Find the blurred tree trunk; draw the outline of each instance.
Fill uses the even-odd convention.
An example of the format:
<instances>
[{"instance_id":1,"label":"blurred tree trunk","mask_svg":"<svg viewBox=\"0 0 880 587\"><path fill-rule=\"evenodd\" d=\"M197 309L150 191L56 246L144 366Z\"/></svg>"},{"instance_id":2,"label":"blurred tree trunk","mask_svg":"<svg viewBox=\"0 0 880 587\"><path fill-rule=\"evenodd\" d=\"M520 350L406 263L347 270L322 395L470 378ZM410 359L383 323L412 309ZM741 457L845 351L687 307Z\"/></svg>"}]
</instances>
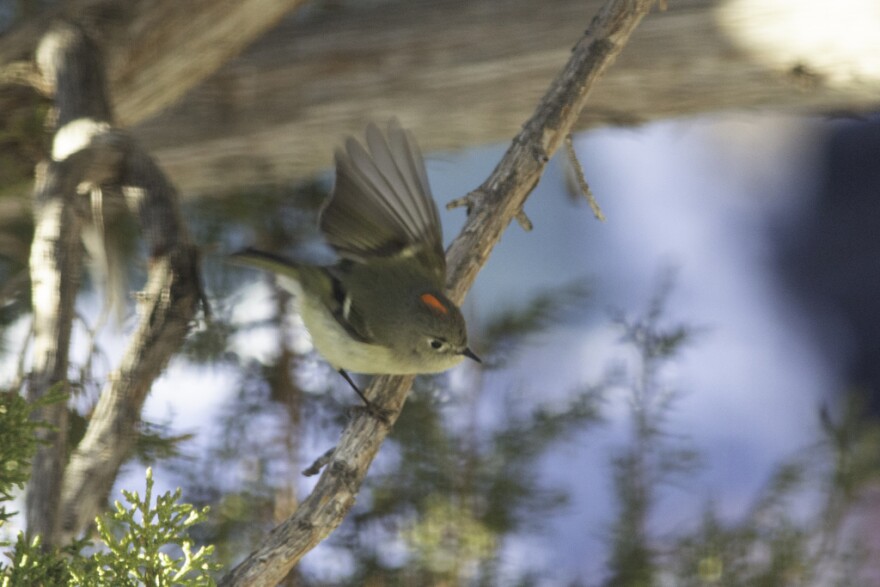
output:
<instances>
[{"instance_id":1,"label":"blurred tree trunk","mask_svg":"<svg viewBox=\"0 0 880 587\"><path fill-rule=\"evenodd\" d=\"M79 14L97 30L108 57L108 79L117 117L148 147L184 194L228 194L256 184L276 184L309 177L331 165L331 154L341 135L362 130L366 120L396 115L417 134L425 151L450 150L508 140L516 133L571 48L571 42L600 7L602 0L454 0L312 1L304 12L291 13L266 35L258 35L299 2L295 0L260 0L207 2L164 0L73 0L64 4L66 14ZM624 54L597 89L575 126L578 130L604 125L632 125L659 119L727 110L765 110L798 113L860 113L880 107L880 15L862 0L676 0L646 20ZM32 22L0 39L0 64L21 56L39 29ZM257 37L242 55L231 58Z\"/></svg>"},{"instance_id":2,"label":"blurred tree trunk","mask_svg":"<svg viewBox=\"0 0 880 587\"><path fill-rule=\"evenodd\" d=\"M38 67L57 96L56 114L58 127L52 146L53 156L38 168L33 201L35 230L30 259L32 293L34 344L33 362L28 380L28 397L33 400L44 397L53 389L69 393L68 358L74 314L74 304L80 279L82 254L81 237L86 197L78 193L79 184L92 179L88 161L82 160L91 137L109 122L109 111L105 95L103 73L94 45L64 29L46 35L37 56ZM54 427L44 432L45 442L36 453L26 499L28 532L42 535L45 544L54 544L59 535L62 484L68 451L67 435L68 413L65 402L58 402L36 411L35 418L49 423Z\"/></svg>"},{"instance_id":3,"label":"blurred tree trunk","mask_svg":"<svg viewBox=\"0 0 880 587\"><path fill-rule=\"evenodd\" d=\"M113 202L125 203L138 219L151 256L148 281L140 297L139 324L120 363L104 387L80 445L69 448L67 440L68 410L64 401L40 410L35 416L53 427L35 456L26 499L28 533L42 535L44 546L59 545L86 528L103 507L122 462L128 458L138 432L141 408L153 381L181 346L201 296L196 248L191 244L178 208L177 193L153 161L125 132L113 127L104 81L104 69L99 50L79 26L58 22L41 37L36 62L46 88L54 97L55 127L49 159L41 165L34 193L35 232L30 261L34 323L34 353L27 391L31 398L40 398L56 388L69 392L68 356L74 317L74 303L81 274L82 243L87 230L97 234L94 240L106 249L102 211ZM106 251L89 251L106 258Z\"/></svg>"}]
</instances>

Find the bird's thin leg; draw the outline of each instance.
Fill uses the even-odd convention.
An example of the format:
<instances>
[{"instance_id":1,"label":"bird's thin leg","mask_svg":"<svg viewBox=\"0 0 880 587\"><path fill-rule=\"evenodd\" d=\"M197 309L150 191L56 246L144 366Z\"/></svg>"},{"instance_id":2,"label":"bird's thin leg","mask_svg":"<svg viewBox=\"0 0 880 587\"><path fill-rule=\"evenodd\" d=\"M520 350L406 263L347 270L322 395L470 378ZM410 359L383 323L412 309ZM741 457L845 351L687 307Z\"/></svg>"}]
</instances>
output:
<instances>
[{"instance_id":1,"label":"bird's thin leg","mask_svg":"<svg viewBox=\"0 0 880 587\"><path fill-rule=\"evenodd\" d=\"M364 394L358 387L346 371L342 369L338 369L338 373L344 378L363 401L365 405L366 411L385 424L389 424L391 415L390 411L377 406L368 400Z\"/></svg>"},{"instance_id":2,"label":"bird's thin leg","mask_svg":"<svg viewBox=\"0 0 880 587\"><path fill-rule=\"evenodd\" d=\"M347 372L343 369L338 369L338 373L343 377L357 394L363 401L365 403L366 407L371 408L371 404L362 391L358 387Z\"/></svg>"}]
</instances>

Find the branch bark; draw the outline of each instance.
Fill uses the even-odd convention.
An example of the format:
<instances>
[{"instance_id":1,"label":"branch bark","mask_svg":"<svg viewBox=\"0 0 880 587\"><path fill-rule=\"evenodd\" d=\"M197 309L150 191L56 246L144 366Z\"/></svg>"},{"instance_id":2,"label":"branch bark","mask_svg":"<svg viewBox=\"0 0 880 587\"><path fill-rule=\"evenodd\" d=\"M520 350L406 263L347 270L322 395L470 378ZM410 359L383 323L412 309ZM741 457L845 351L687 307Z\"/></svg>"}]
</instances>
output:
<instances>
[{"instance_id":1,"label":"branch bark","mask_svg":"<svg viewBox=\"0 0 880 587\"><path fill-rule=\"evenodd\" d=\"M655 0L608 0L575 47L568 63L553 81L536 109L491 175L478 190L469 195L469 212L467 222L447 253L450 267L447 284L451 299L460 303L506 227L510 224L537 183L548 161L570 131L595 83L623 48L635 28L650 9ZM252 554L221 581L222 586L275 586L303 556L336 528L353 505L368 468L403 406L413 378L408 377L377 377L366 391L375 404L391 411L393 415L387 425L365 413L354 417L344 431L335 451L312 493L302 502L295 514L273 530Z\"/></svg>"},{"instance_id":2,"label":"branch bark","mask_svg":"<svg viewBox=\"0 0 880 587\"><path fill-rule=\"evenodd\" d=\"M131 449L144 399L154 379L182 343L201 297L197 251L190 241L179 211L177 192L150 157L123 131L113 128L99 51L80 27L62 22L44 34L37 52L37 64L48 85L54 92L58 128L53 137L52 160L45 164L46 173L37 182L35 208L36 230L31 260L35 333L34 360L29 389L30 396L42 396L56 383L66 385L68 351L73 319L73 305L80 277L83 227L91 221L88 198L111 198L123 193L150 244L151 263L139 327L117 373L102 393L83 440L67 462L66 428L67 406L58 403L37 416L56 426L50 444L37 452L27 498L28 532L43 534L43 545L57 545L83 530L104 505L119 468Z\"/></svg>"}]
</instances>

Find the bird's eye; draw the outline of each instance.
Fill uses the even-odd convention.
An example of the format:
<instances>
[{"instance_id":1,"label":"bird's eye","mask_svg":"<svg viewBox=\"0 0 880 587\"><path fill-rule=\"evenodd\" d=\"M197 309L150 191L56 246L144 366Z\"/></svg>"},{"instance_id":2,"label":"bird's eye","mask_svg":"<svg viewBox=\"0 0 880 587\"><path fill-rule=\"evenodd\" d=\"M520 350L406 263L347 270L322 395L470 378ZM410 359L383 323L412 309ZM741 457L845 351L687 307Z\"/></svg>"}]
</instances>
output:
<instances>
[{"instance_id":1,"label":"bird's eye","mask_svg":"<svg viewBox=\"0 0 880 587\"><path fill-rule=\"evenodd\" d=\"M441 341L436 339L432 339L430 342L430 346L434 349L436 350L440 350L444 345L445 344Z\"/></svg>"}]
</instances>

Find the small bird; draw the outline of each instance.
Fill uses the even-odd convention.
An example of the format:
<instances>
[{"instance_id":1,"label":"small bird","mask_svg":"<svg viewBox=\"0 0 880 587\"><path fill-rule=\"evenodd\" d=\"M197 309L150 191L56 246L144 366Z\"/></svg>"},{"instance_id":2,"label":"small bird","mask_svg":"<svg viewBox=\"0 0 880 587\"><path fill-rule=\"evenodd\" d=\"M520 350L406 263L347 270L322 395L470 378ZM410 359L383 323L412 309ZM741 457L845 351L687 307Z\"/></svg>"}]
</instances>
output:
<instances>
[{"instance_id":1,"label":"small bird","mask_svg":"<svg viewBox=\"0 0 880 587\"><path fill-rule=\"evenodd\" d=\"M351 136L335 154L336 171L334 189L319 211L319 230L336 255L335 264L317 266L250 248L233 255L233 261L271 271L281 276L280 284L294 294L300 314L318 352L342 375L368 407L373 407L347 372L370 374L415 374L440 372L455 366L466 357L481 362L468 346L466 325L459 308L442 293L447 275L439 213L431 194L424 162L413 135L392 119L384 133L373 122L366 128L366 147Z\"/></svg>"}]
</instances>

